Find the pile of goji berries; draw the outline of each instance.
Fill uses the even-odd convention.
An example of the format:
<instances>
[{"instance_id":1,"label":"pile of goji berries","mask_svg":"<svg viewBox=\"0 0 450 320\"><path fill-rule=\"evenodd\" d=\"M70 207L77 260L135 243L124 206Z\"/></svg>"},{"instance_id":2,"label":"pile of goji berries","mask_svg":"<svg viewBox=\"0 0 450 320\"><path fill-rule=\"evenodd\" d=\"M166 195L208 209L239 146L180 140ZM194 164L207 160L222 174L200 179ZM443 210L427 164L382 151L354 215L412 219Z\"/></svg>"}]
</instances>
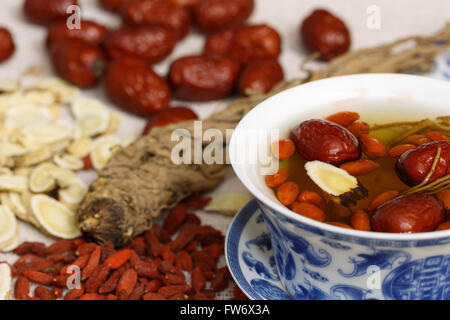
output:
<instances>
[{"instance_id":1,"label":"pile of goji berries","mask_svg":"<svg viewBox=\"0 0 450 320\"><path fill-rule=\"evenodd\" d=\"M228 288L231 277L227 266L218 268L218 262L224 251L224 237L221 232L208 225L202 225L199 218L187 210L203 208L208 202L209 198L195 198L175 207L169 212L162 225L154 224L151 230L132 240L128 246L117 250L108 242L101 245L79 238L72 240L60 240L48 246L39 242L24 242L14 252L21 256L13 265L14 275L17 279L14 288L15 299L44 300L54 300L60 298L67 300L176 300L195 299L200 300L215 299L217 293ZM79 269L80 287L67 290L68 284L74 277L74 269ZM245 295L235 286L234 299L246 299ZM30 291L30 283L36 283L33 295Z\"/></svg>"}]
</instances>

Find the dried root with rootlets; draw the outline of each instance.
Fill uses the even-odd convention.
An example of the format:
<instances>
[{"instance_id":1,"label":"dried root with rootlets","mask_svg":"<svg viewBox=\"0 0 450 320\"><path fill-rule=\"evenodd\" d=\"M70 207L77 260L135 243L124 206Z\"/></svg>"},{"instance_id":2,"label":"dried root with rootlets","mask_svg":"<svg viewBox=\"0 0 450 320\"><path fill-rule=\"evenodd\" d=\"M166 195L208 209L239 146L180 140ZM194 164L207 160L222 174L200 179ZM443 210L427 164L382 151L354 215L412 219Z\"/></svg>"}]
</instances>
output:
<instances>
[{"instance_id":1,"label":"dried root with rootlets","mask_svg":"<svg viewBox=\"0 0 450 320\"><path fill-rule=\"evenodd\" d=\"M82 231L88 236L99 242L111 241L117 246L125 245L134 237L151 227L153 219L166 209L171 208L187 197L210 190L217 186L230 168L227 164L206 164L176 165L171 160L171 151L176 142L171 142L172 132L178 128L186 129L193 137L194 127L193 120L177 124L153 128L148 135L144 136L130 146L118 151L112 158L91 187L89 192L80 206L77 214ZM345 74L385 72L389 73L424 72L432 71L434 57L447 48L450 43L450 24L439 34L429 37L411 37L389 44L348 53L331 61L325 69L314 71L308 71L309 77L281 83L269 93L263 95L257 94L237 100L224 110L203 121L203 131L212 128L220 130L225 138L225 129L233 129L244 115L263 100L283 90L311 81Z\"/></svg>"}]
</instances>

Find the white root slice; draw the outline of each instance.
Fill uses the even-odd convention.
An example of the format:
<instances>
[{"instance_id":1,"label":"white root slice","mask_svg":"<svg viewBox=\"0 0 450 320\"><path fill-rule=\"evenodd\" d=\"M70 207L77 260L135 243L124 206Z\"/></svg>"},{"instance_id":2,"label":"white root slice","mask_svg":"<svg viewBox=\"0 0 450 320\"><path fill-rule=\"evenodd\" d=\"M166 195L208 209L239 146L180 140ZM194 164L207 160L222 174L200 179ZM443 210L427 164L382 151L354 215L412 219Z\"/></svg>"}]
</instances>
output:
<instances>
[{"instance_id":1,"label":"white root slice","mask_svg":"<svg viewBox=\"0 0 450 320\"><path fill-rule=\"evenodd\" d=\"M56 185L56 178L52 175L52 171L57 170L57 166L52 163L46 162L39 165L34 168L31 172L29 179L29 187L32 192L39 193L46 193L55 189Z\"/></svg>"},{"instance_id":2,"label":"white root slice","mask_svg":"<svg viewBox=\"0 0 450 320\"><path fill-rule=\"evenodd\" d=\"M73 101L77 95L79 95L80 91L77 87L73 86L66 82L58 78L42 78L36 85L37 88L47 90L51 92L57 96L59 102L64 103L69 103Z\"/></svg>"},{"instance_id":3,"label":"white root slice","mask_svg":"<svg viewBox=\"0 0 450 320\"><path fill-rule=\"evenodd\" d=\"M45 144L52 143L56 142L63 139L69 138L72 134L74 130L72 126L67 124L60 121L55 121L53 122L44 124L40 124L26 127L22 131L27 137L39 143Z\"/></svg>"},{"instance_id":4,"label":"white root slice","mask_svg":"<svg viewBox=\"0 0 450 320\"><path fill-rule=\"evenodd\" d=\"M308 175L313 181L319 187L334 201L346 206L350 204L356 204L357 201L367 197L368 193L366 189L361 185L357 179L346 171L342 169L321 161L310 161L305 164L305 168Z\"/></svg>"},{"instance_id":5,"label":"white root slice","mask_svg":"<svg viewBox=\"0 0 450 320\"><path fill-rule=\"evenodd\" d=\"M232 194L227 194L217 198L214 198L203 210L210 212L215 212L228 215L233 215L237 213L246 203L252 199L251 194L243 193L230 193Z\"/></svg>"},{"instance_id":6,"label":"white root slice","mask_svg":"<svg viewBox=\"0 0 450 320\"><path fill-rule=\"evenodd\" d=\"M77 119L81 119L83 116L92 112L103 111L108 111L108 109L103 103L96 99L83 97L82 98L78 98L71 103L71 109L73 116Z\"/></svg>"},{"instance_id":7,"label":"white root slice","mask_svg":"<svg viewBox=\"0 0 450 320\"><path fill-rule=\"evenodd\" d=\"M4 175L0 175L0 191L5 191L22 192L28 189L28 182L27 177L15 175L2 174Z\"/></svg>"},{"instance_id":8,"label":"white root slice","mask_svg":"<svg viewBox=\"0 0 450 320\"><path fill-rule=\"evenodd\" d=\"M0 92L12 92L18 90L20 86L19 80L18 79L10 78L6 78L8 79L4 79L0 80Z\"/></svg>"},{"instance_id":9,"label":"white root slice","mask_svg":"<svg viewBox=\"0 0 450 320\"><path fill-rule=\"evenodd\" d=\"M77 177L75 177L69 185L65 188L58 191L59 200L65 204L76 204L80 203L86 194L88 190L87 186L82 180Z\"/></svg>"},{"instance_id":10,"label":"white root slice","mask_svg":"<svg viewBox=\"0 0 450 320\"><path fill-rule=\"evenodd\" d=\"M75 213L60 202L46 195L34 195L31 199L31 208L34 216L35 216L39 223L46 232L58 238L69 239L75 238L82 235L75 217Z\"/></svg>"},{"instance_id":11,"label":"white root slice","mask_svg":"<svg viewBox=\"0 0 450 320\"><path fill-rule=\"evenodd\" d=\"M70 144L67 148L67 152L72 155L76 157L82 158L88 155L91 150L92 142L91 138L84 136L77 139Z\"/></svg>"},{"instance_id":12,"label":"white root slice","mask_svg":"<svg viewBox=\"0 0 450 320\"><path fill-rule=\"evenodd\" d=\"M16 165L19 167L33 166L51 159L54 154L60 152L66 148L69 144L69 139L66 139L50 144L29 153L21 157L16 161Z\"/></svg>"},{"instance_id":13,"label":"white root slice","mask_svg":"<svg viewBox=\"0 0 450 320\"><path fill-rule=\"evenodd\" d=\"M28 149L18 144L9 142L10 141L4 141L0 143L0 153L6 157L21 156L25 154L29 151Z\"/></svg>"},{"instance_id":14,"label":"white root slice","mask_svg":"<svg viewBox=\"0 0 450 320\"><path fill-rule=\"evenodd\" d=\"M41 230L43 229L39 222L34 215L32 210L31 207L31 200L33 195L31 192L27 191L20 194L21 201L25 208L27 212L27 216L24 220L24 221L29 223Z\"/></svg>"},{"instance_id":15,"label":"white root slice","mask_svg":"<svg viewBox=\"0 0 450 320\"><path fill-rule=\"evenodd\" d=\"M107 163L113 154L114 152L113 148L120 145L121 141L117 136L111 135L106 135L96 139L93 143L92 150L90 154L91 161L94 168L98 171L104 168Z\"/></svg>"},{"instance_id":16,"label":"white root slice","mask_svg":"<svg viewBox=\"0 0 450 320\"><path fill-rule=\"evenodd\" d=\"M84 164L83 160L78 157L68 154L58 154L53 157L53 160L55 164L62 168L66 169L75 170L75 171L80 170L83 168Z\"/></svg>"},{"instance_id":17,"label":"white root slice","mask_svg":"<svg viewBox=\"0 0 450 320\"><path fill-rule=\"evenodd\" d=\"M12 170L6 167L0 167L0 174L5 174L10 175L14 173L11 171Z\"/></svg>"},{"instance_id":18,"label":"white root slice","mask_svg":"<svg viewBox=\"0 0 450 320\"><path fill-rule=\"evenodd\" d=\"M16 235L8 246L2 248L1 252L7 253L12 251L16 249L20 244L20 239L19 234L17 231Z\"/></svg>"},{"instance_id":19,"label":"white root slice","mask_svg":"<svg viewBox=\"0 0 450 320\"><path fill-rule=\"evenodd\" d=\"M347 192L357 187L358 185L358 179L351 175L346 171L327 163L319 161L310 161L305 164L305 168L308 175L321 189L331 195L338 196Z\"/></svg>"},{"instance_id":20,"label":"white root slice","mask_svg":"<svg viewBox=\"0 0 450 320\"><path fill-rule=\"evenodd\" d=\"M62 188L66 188L72 184L72 182L75 178L75 173L71 170L67 169L56 166L50 171L50 175L55 179L58 186Z\"/></svg>"},{"instance_id":21,"label":"white root slice","mask_svg":"<svg viewBox=\"0 0 450 320\"><path fill-rule=\"evenodd\" d=\"M4 262L0 262L0 300L11 300L12 298L12 280L13 276L12 274L12 270L8 263Z\"/></svg>"},{"instance_id":22,"label":"white root slice","mask_svg":"<svg viewBox=\"0 0 450 320\"><path fill-rule=\"evenodd\" d=\"M28 213L25 207L19 194L10 192L7 197L7 203L8 207L12 210L16 217L24 221L27 221L28 217Z\"/></svg>"},{"instance_id":23,"label":"white root slice","mask_svg":"<svg viewBox=\"0 0 450 320\"><path fill-rule=\"evenodd\" d=\"M119 130L121 122L121 115L117 112L113 112L115 111L111 112L110 113L110 118L107 130L103 133L108 134L113 134L117 132Z\"/></svg>"},{"instance_id":24,"label":"white root slice","mask_svg":"<svg viewBox=\"0 0 450 320\"><path fill-rule=\"evenodd\" d=\"M83 135L91 137L96 136L103 133L108 129L110 121L111 116L111 112L107 110L96 110L82 115L77 122L82 131Z\"/></svg>"},{"instance_id":25,"label":"white root slice","mask_svg":"<svg viewBox=\"0 0 450 320\"><path fill-rule=\"evenodd\" d=\"M35 104L23 104L10 109L5 113L5 126L12 128L21 128L30 125L34 125L38 123L46 123L50 122L53 118L51 111L46 107Z\"/></svg>"},{"instance_id":26,"label":"white root slice","mask_svg":"<svg viewBox=\"0 0 450 320\"><path fill-rule=\"evenodd\" d=\"M10 246L13 241L14 241L18 231L18 226L16 218L13 212L9 208L8 206L2 204L0 207L0 249Z\"/></svg>"}]
</instances>

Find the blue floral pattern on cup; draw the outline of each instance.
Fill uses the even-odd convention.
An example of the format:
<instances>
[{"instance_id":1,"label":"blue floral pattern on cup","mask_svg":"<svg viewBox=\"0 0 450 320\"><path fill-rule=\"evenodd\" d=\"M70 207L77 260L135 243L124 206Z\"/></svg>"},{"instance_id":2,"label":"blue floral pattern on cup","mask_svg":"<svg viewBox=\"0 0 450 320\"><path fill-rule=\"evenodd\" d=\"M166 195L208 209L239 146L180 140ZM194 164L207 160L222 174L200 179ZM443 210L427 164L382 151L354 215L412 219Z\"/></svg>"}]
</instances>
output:
<instances>
[{"instance_id":1,"label":"blue floral pattern on cup","mask_svg":"<svg viewBox=\"0 0 450 320\"><path fill-rule=\"evenodd\" d=\"M315 228L283 215L258 202L270 233L281 281L289 294L297 299L450 299L450 247L448 238L436 240L418 241L399 240L389 241L351 236L343 236L336 233ZM303 270L301 272L292 272L287 278L285 269ZM370 279L379 279L378 284L371 285Z\"/></svg>"}]
</instances>

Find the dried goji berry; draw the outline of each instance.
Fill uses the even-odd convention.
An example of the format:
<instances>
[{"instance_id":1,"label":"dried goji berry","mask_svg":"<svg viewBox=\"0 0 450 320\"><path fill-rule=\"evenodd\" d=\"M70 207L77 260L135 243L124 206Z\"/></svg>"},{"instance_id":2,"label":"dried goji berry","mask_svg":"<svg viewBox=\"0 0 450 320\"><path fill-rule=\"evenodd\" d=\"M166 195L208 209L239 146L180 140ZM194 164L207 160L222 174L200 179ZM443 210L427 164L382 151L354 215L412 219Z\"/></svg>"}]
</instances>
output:
<instances>
[{"instance_id":1,"label":"dried goji berry","mask_svg":"<svg viewBox=\"0 0 450 320\"><path fill-rule=\"evenodd\" d=\"M185 224L190 223L197 225L201 225L201 221L199 217L193 213L189 213L186 215Z\"/></svg>"},{"instance_id":2,"label":"dried goji berry","mask_svg":"<svg viewBox=\"0 0 450 320\"><path fill-rule=\"evenodd\" d=\"M26 299L27 295L28 296L30 289L30 285L29 280L25 277L20 275L16 281L14 288L14 293L15 299Z\"/></svg>"},{"instance_id":3,"label":"dried goji berry","mask_svg":"<svg viewBox=\"0 0 450 320\"><path fill-rule=\"evenodd\" d=\"M170 241L171 239L171 234L167 232L167 231L157 224L154 224L151 229L150 231L152 231L156 236L161 243L166 243Z\"/></svg>"},{"instance_id":4,"label":"dried goji berry","mask_svg":"<svg viewBox=\"0 0 450 320\"><path fill-rule=\"evenodd\" d=\"M339 112L334 114L327 117L326 120L330 121L345 127L349 126L355 122L355 121L359 120L360 116L358 113L354 112L345 111L343 112Z\"/></svg>"},{"instance_id":5,"label":"dried goji berry","mask_svg":"<svg viewBox=\"0 0 450 320\"><path fill-rule=\"evenodd\" d=\"M119 280L126 269L122 267L114 271L111 275L99 288L98 292L102 294L107 293L113 292L116 288Z\"/></svg>"},{"instance_id":6,"label":"dried goji berry","mask_svg":"<svg viewBox=\"0 0 450 320\"><path fill-rule=\"evenodd\" d=\"M141 237L137 237L131 241L131 246L134 251L139 255L142 256L146 254L146 246L145 242L144 237L140 236Z\"/></svg>"},{"instance_id":7,"label":"dried goji berry","mask_svg":"<svg viewBox=\"0 0 450 320\"><path fill-rule=\"evenodd\" d=\"M200 268L203 264L207 264L208 268L203 268L204 271L214 269L216 265L216 259L209 255L207 251L202 249L203 250L197 251L196 251L192 254L192 258L195 266L199 266Z\"/></svg>"},{"instance_id":8,"label":"dried goji berry","mask_svg":"<svg viewBox=\"0 0 450 320\"><path fill-rule=\"evenodd\" d=\"M108 294L106 297L107 300L113 300L111 301L118 300L118 297L116 295L112 294Z\"/></svg>"},{"instance_id":9,"label":"dried goji berry","mask_svg":"<svg viewBox=\"0 0 450 320\"><path fill-rule=\"evenodd\" d=\"M159 255L163 260L172 265L175 263L175 255L172 251L170 245L164 245L166 246L162 246L159 251Z\"/></svg>"},{"instance_id":10,"label":"dried goji berry","mask_svg":"<svg viewBox=\"0 0 450 320\"><path fill-rule=\"evenodd\" d=\"M130 249L124 249L119 251L118 251L105 260L104 264L109 264L111 267L111 269L116 269L122 266L124 263L128 261L134 251Z\"/></svg>"},{"instance_id":11,"label":"dried goji berry","mask_svg":"<svg viewBox=\"0 0 450 320\"><path fill-rule=\"evenodd\" d=\"M191 253L195 251L196 249L197 251L198 245L198 241L196 240L194 240L189 243L189 244L185 246L184 250L189 253Z\"/></svg>"},{"instance_id":12,"label":"dried goji berry","mask_svg":"<svg viewBox=\"0 0 450 320\"><path fill-rule=\"evenodd\" d=\"M360 159L362 160L358 160L347 162L341 165L340 168L346 171L351 175L354 176L358 176L367 174L379 168L381 166L376 162L371 160L365 159Z\"/></svg>"},{"instance_id":13,"label":"dried goji berry","mask_svg":"<svg viewBox=\"0 0 450 320\"><path fill-rule=\"evenodd\" d=\"M159 264L158 269L164 274L171 273L175 274L179 271L178 270L174 265L167 263L169 262L163 261Z\"/></svg>"},{"instance_id":14,"label":"dried goji berry","mask_svg":"<svg viewBox=\"0 0 450 320\"><path fill-rule=\"evenodd\" d=\"M162 287L158 290L158 294L162 295L163 297L168 298L176 294L183 293L183 294L187 292L191 287L187 284L183 284L185 285L171 285Z\"/></svg>"},{"instance_id":15,"label":"dried goji berry","mask_svg":"<svg viewBox=\"0 0 450 320\"><path fill-rule=\"evenodd\" d=\"M266 176L266 183L268 186L272 188L277 187L284 183L289 177L291 173L292 172L288 169L284 168L280 168L278 171L271 175Z\"/></svg>"},{"instance_id":16,"label":"dried goji berry","mask_svg":"<svg viewBox=\"0 0 450 320\"><path fill-rule=\"evenodd\" d=\"M416 134L408 137L404 140L405 143L412 144L418 146L426 143L431 142L431 140L425 136L420 134Z\"/></svg>"},{"instance_id":17,"label":"dried goji berry","mask_svg":"<svg viewBox=\"0 0 450 320\"><path fill-rule=\"evenodd\" d=\"M450 230L450 221L446 221L448 222L445 222L439 225L435 230L435 231Z\"/></svg>"},{"instance_id":18,"label":"dried goji berry","mask_svg":"<svg viewBox=\"0 0 450 320\"><path fill-rule=\"evenodd\" d=\"M77 288L72 289L65 295L64 300L76 300L81 297L84 293L84 288L82 287L77 289Z\"/></svg>"},{"instance_id":19,"label":"dried goji berry","mask_svg":"<svg viewBox=\"0 0 450 320\"><path fill-rule=\"evenodd\" d=\"M56 300L56 296L53 293L53 292L46 288L42 286L37 286L34 291L35 296L41 299L42 300Z\"/></svg>"},{"instance_id":20,"label":"dried goji berry","mask_svg":"<svg viewBox=\"0 0 450 320\"><path fill-rule=\"evenodd\" d=\"M148 261L139 261L134 267L134 268L137 272L139 276L143 276L151 278L155 278L159 275L158 268L158 264Z\"/></svg>"},{"instance_id":21,"label":"dried goji berry","mask_svg":"<svg viewBox=\"0 0 450 320\"><path fill-rule=\"evenodd\" d=\"M72 274L68 272L68 269L72 266L76 266L81 269L83 269L87 264L91 255L87 254L85 255L79 256L74 262L68 265L67 265L61 269L60 274L64 275L67 274Z\"/></svg>"},{"instance_id":22,"label":"dried goji berry","mask_svg":"<svg viewBox=\"0 0 450 320\"><path fill-rule=\"evenodd\" d=\"M386 149L385 145L380 141L374 137L368 134L361 134L359 137L362 147L362 151L369 157L376 158L385 156L387 152Z\"/></svg>"},{"instance_id":23,"label":"dried goji berry","mask_svg":"<svg viewBox=\"0 0 450 320\"><path fill-rule=\"evenodd\" d=\"M143 283L138 283L135 287L130 295L129 294L128 300L140 300L144 294L145 292L145 284Z\"/></svg>"},{"instance_id":24,"label":"dried goji berry","mask_svg":"<svg viewBox=\"0 0 450 320\"><path fill-rule=\"evenodd\" d=\"M436 194L437 198L441 201L444 206L444 207L446 210L450 210L450 188L449 188L442 190Z\"/></svg>"},{"instance_id":25,"label":"dried goji berry","mask_svg":"<svg viewBox=\"0 0 450 320\"><path fill-rule=\"evenodd\" d=\"M76 248L78 248L80 245L85 243L86 242L84 238L80 237L78 238L76 238L72 240L75 247Z\"/></svg>"},{"instance_id":26,"label":"dried goji berry","mask_svg":"<svg viewBox=\"0 0 450 320\"><path fill-rule=\"evenodd\" d=\"M193 223L186 223L182 228L179 233L175 240L171 242L171 248L175 251L177 251L183 249L189 242L193 240L196 235L196 230L197 232L198 225Z\"/></svg>"},{"instance_id":27,"label":"dried goji berry","mask_svg":"<svg viewBox=\"0 0 450 320\"><path fill-rule=\"evenodd\" d=\"M57 253L55 254L51 254L47 256L47 260L48 259L53 262L55 262L62 261L64 258L64 254L62 253Z\"/></svg>"},{"instance_id":28,"label":"dried goji berry","mask_svg":"<svg viewBox=\"0 0 450 320\"><path fill-rule=\"evenodd\" d=\"M206 280L205 276L203 272L199 267L195 267L192 272L191 277L191 284L193 288L196 292L198 292L204 289L206 284Z\"/></svg>"},{"instance_id":29,"label":"dried goji berry","mask_svg":"<svg viewBox=\"0 0 450 320\"><path fill-rule=\"evenodd\" d=\"M426 137L428 138L432 141L450 141L450 138L446 136L439 132L434 131L426 133Z\"/></svg>"},{"instance_id":30,"label":"dried goji berry","mask_svg":"<svg viewBox=\"0 0 450 320\"><path fill-rule=\"evenodd\" d=\"M175 233L175 232L185 220L187 212L187 206L185 205L178 205L176 206L170 210L167 216L164 221L163 226L164 229L171 234Z\"/></svg>"},{"instance_id":31,"label":"dried goji berry","mask_svg":"<svg viewBox=\"0 0 450 320\"><path fill-rule=\"evenodd\" d=\"M298 213L298 214L309 218L314 220L322 222L325 221L326 215L324 211L324 210L313 204L308 202L294 202L291 208L293 212Z\"/></svg>"},{"instance_id":32,"label":"dried goji berry","mask_svg":"<svg viewBox=\"0 0 450 320\"><path fill-rule=\"evenodd\" d=\"M187 299L187 295L183 293L178 293L174 295L173 295L168 298L168 300L185 300Z\"/></svg>"},{"instance_id":33,"label":"dried goji berry","mask_svg":"<svg viewBox=\"0 0 450 320\"><path fill-rule=\"evenodd\" d=\"M143 300L166 300L166 297L158 293L148 292L150 293L146 293L143 297L142 296Z\"/></svg>"},{"instance_id":34,"label":"dried goji berry","mask_svg":"<svg viewBox=\"0 0 450 320\"><path fill-rule=\"evenodd\" d=\"M302 191L297 198L297 202L305 202L310 203L315 205L323 210L325 209L326 203L324 199L319 193L311 191Z\"/></svg>"},{"instance_id":35,"label":"dried goji berry","mask_svg":"<svg viewBox=\"0 0 450 320\"><path fill-rule=\"evenodd\" d=\"M21 256L27 254L34 254L38 256L42 257L46 255L46 246L44 243L40 242L24 242L16 248L13 252L18 255Z\"/></svg>"},{"instance_id":36,"label":"dried goji berry","mask_svg":"<svg viewBox=\"0 0 450 320\"><path fill-rule=\"evenodd\" d=\"M160 241L156 235L156 234L151 231L147 231L144 235L144 239L147 247L147 253L151 256L156 257L158 254L161 246Z\"/></svg>"},{"instance_id":37,"label":"dried goji berry","mask_svg":"<svg viewBox=\"0 0 450 320\"><path fill-rule=\"evenodd\" d=\"M214 243L208 246L205 246L202 250L206 252L206 254L212 258L213 259L217 260L220 256L224 254L224 244L222 243Z\"/></svg>"},{"instance_id":38,"label":"dried goji berry","mask_svg":"<svg viewBox=\"0 0 450 320\"><path fill-rule=\"evenodd\" d=\"M129 269L124 272L119 281L117 285L116 292L117 296L125 294L122 292L125 292L127 297L131 294L137 282L138 275L136 271L133 269Z\"/></svg>"},{"instance_id":39,"label":"dried goji berry","mask_svg":"<svg viewBox=\"0 0 450 320\"><path fill-rule=\"evenodd\" d=\"M354 229L351 226L345 223L336 221L326 221L325 223L333 226L349 229Z\"/></svg>"},{"instance_id":40,"label":"dried goji berry","mask_svg":"<svg viewBox=\"0 0 450 320\"><path fill-rule=\"evenodd\" d=\"M271 146L271 151L273 156L279 159L286 159L291 157L295 152L295 145L293 141L289 139L285 139L283 140L275 141Z\"/></svg>"},{"instance_id":41,"label":"dried goji berry","mask_svg":"<svg viewBox=\"0 0 450 320\"><path fill-rule=\"evenodd\" d=\"M88 279L85 284L85 289L87 293L96 293L101 285L103 284L108 276L110 269L110 265L105 263L97 267L92 274Z\"/></svg>"},{"instance_id":42,"label":"dried goji berry","mask_svg":"<svg viewBox=\"0 0 450 320\"><path fill-rule=\"evenodd\" d=\"M33 282L44 285L49 285L51 284L53 280L53 276L50 275L42 272L36 271L24 271L23 274L27 279Z\"/></svg>"},{"instance_id":43,"label":"dried goji berry","mask_svg":"<svg viewBox=\"0 0 450 320\"><path fill-rule=\"evenodd\" d=\"M59 253L63 253L67 251L75 249L75 246L72 240L67 240L63 239L53 243L53 244L46 248L46 253L47 255Z\"/></svg>"},{"instance_id":44,"label":"dried goji berry","mask_svg":"<svg viewBox=\"0 0 450 320\"><path fill-rule=\"evenodd\" d=\"M52 266L52 262L39 257L37 255L31 254L25 254L16 261L13 266L14 268L14 273L15 275L19 275L23 274L24 271L41 271L48 267Z\"/></svg>"},{"instance_id":45,"label":"dried goji berry","mask_svg":"<svg viewBox=\"0 0 450 320\"><path fill-rule=\"evenodd\" d=\"M133 250L132 249L132 253L129 259L130 266L134 268L135 265L141 261L142 261L138 254Z\"/></svg>"},{"instance_id":46,"label":"dried goji berry","mask_svg":"<svg viewBox=\"0 0 450 320\"><path fill-rule=\"evenodd\" d=\"M90 155L86 155L83 159L83 170L88 170L92 169L92 163Z\"/></svg>"},{"instance_id":47,"label":"dried goji berry","mask_svg":"<svg viewBox=\"0 0 450 320\"><path fill-rule=\"evenodd\" d=\"M75 253L77 256L81 256L86 254L90 254L96 249L97 245L98 244L92 243L83 243L76 249Z\"/></svg>"},{"instance_id":48,"label":"dried goji berry","mask_svg":"<svg viewBox=\"0 0 450 320\"><path fill-rule=\"evenodd\" d=\"M398 145L390 149L388 153L390 157L396 158L401 156L401 155L407 151L415 148L416 146L413 144L400 144L402 145Z\"/></svg>"},{"instance_id":49,"label":"dried goji berry","mask_svg":"<svg viewBox=\"0 0 450 320\"><path fill-rule=\"evenodd\" d=\"M53 277L52 281L52 285L54 286L65 287L67 286L67 282L69 278L69 276L67 275L58 275L54 277Z\"/></svg>"},{"instance_id":50,"label":"dried goji berry","mask_svg":"<svg viewBox=\"0 0 450 320\"><path fill-rule=\"evenodd\" d=\"M187 251L181 250L183 251L179 251L176 255L175 262L175 266L181 270L185 270L189 272L193 271L192 270L192 264L193 266L192 260L190 256Z\"/></svg>"},{"instance_id":51,"label":"dried goji berry","mask_svg":"<svg viewBox=\"0 0 450 320\"><path fill-rule=\"evenodd\" d=\"M102 252L101 257L101 261L105 261L107 259L116 252L114 248L114 246L112 242L108 241L101 245L101 250Z\"/></svg>"},{"instance_id":52,"label":"dried goji berry","mask_svg":"<svg viewBox=\"0 0 450 320\"><path fill-rule=\"evenodd\" d=\"M229 271L227 267L223 267L223 268L217 270L217 271L215 275L211 281L211 289L216 292L218 292L222 291L228 287L229 273Z\"/></svg>"},{"instance_id":53,"label":"dried goji berry","mask_svg":"<svg viewBox=\"0 0 450 320\"><path fill-rule=\"evenodd\" d=\"M162 286L162 281L158 279L155 279L151 280L146 284L145 289L146 292L155 292L159 290Z\"/></svg>"},{"instance_id":54,"label":"dried goji berry","mask_svg":"<svg viewBox=\"0 0 450 320\"><path fill-rule=\"evenodd\" d=\"M201 226L197 228L196 233L196 237L195 239L203 246L207 246L214 243L218 243L220 244L224 243L224 237L221 231L218 230L208 225L204 225L206 226Z\"/></svg>"},{"instance_id":55,"label":"dried goji berry","mask_svg":"<svg viewBox=\"0 0 450 320\"><path fill-rule=\"evenodd\" d=\"M186 283L185 278L183 273L174 274L168 273L165 275L163 280L165 285L178 285Z\"/></svg>"},{"instance_id":56,"label":"dried goji berry","mask_svg":"<svg viewBox=\"0 0 450 320\"><path fill-rule=\"evenodd\" d=\"M96 246L94 250L91 254L88 261L87 265L83 268L82 272L82 276L81 278L82 280L86 280L92 273L98 265L100 260L101 254L101 250L100 246Z\"/></svg>"},{"instance_id":57,"label":"dried goji berry","mask_svg":"<svg viewBox=\"0 0 450 320\"><path fill-rule=\"evenodd\" d=\"M58 287L54 287L53 290L53 294L54 294L56 298L61 298L63 294L63 289Z\"/></svg>"},{"instance_id":58,"label":"dried goji berry","mask_svg":"<svg viewBox=\"0 0 450 320\"><path fill-rule=\"evenodd\" d=\"M399 195L399 192L396 190L391 190L382 193L378 195L373 199L369 205L368 204L367 210L371 211L374 210L383 204L395 198Z\"/></svg>"},{"instance_id":59,"label":"dried goji berry","mask_svg":"<svg viewBox=\"0 0 450 320\"><path fill-rule=\"evenodd\" d=\"M87 293L80 296L78 300L105 300L106 298L105 296L100 294L94 293Z\"/></svg>"},{"instance_id":60,"label":"dried goji berry","mask_svg":"<svg viewBox=\"0 0 450 320\"><path fill-rule=\"evenodd\" d=\"M370 127L366 122L357 121L348 126L346 126L346 129L350 131L354 136L358 138L361 134L365 134L369 133Z\"/></svg>"},{"instance_id":61,"label":"dried goji berry","mask_svg":"<svg viewBox=\"0 0 450 320\"><path fill-rule=\"evenodd\" d=\"M277 194L278 200L282 203L287 206L292 204L295 200L297 197L299 193L299 189L298 185L294 182L285 182L278 187Z\"/></svg>"},{"instance_id":62,"label":"dried goji berry","mask_svg":"<svg viewBox=\"0 0 450 320\"><path fill-rule=\"evenodd\" d=\"M358 210L351 216L350 221L350 225L356 230L366 231L370 231L371 230L370 219L369 215L364 211L362 210Z\"/></svg>"}]
</instances>

